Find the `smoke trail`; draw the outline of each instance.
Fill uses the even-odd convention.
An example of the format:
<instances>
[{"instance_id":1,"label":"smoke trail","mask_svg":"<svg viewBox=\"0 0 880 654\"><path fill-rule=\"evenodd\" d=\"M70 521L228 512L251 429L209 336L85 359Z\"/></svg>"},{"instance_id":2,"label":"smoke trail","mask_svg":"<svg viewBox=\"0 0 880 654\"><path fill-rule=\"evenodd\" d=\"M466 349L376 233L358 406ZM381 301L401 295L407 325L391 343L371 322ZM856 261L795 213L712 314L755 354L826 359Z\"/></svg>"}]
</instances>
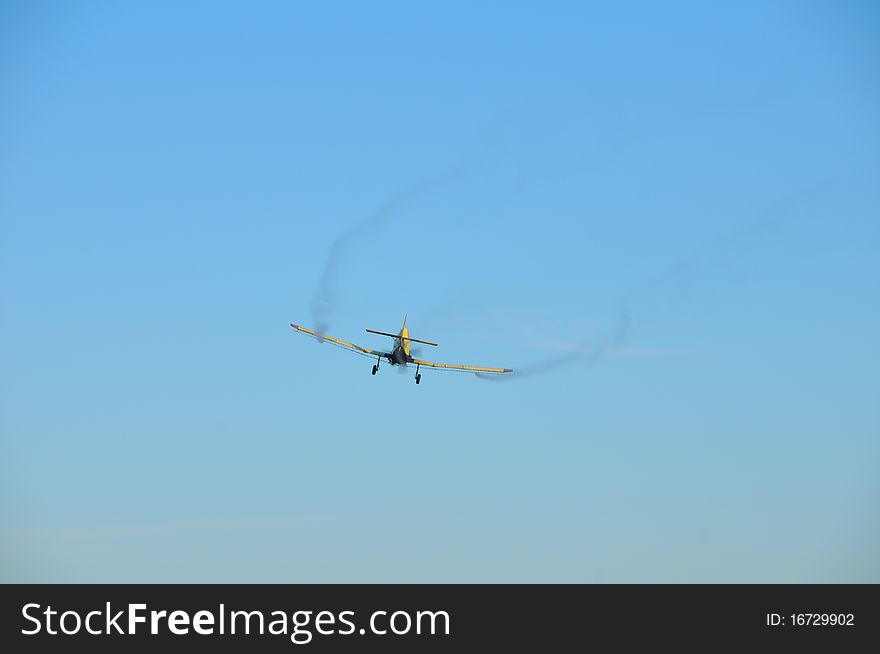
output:
<instances>
[{"instance_id":1,"label":"smoke trail","mask_svg":"<svg viewBox=\"0 0 880 654\"><path fill-rule=\"evenodd\" d=\"M370 235L371 231L383 225L392 216L420 195L450 182L457 178L463 172L459 167L442 174L419 181L405 188L389 198L373 213L338 236L329 249L322 274L311 301L311 309L315 325L316 332L320 335L324 334L329 326L329 322L336 307L336 291L340 268L348 251L361 240Z\"/></svg>"},{"instance_id":2,"label":"smoke trail","mask_svg":"<svg viewBox=\"0 0 880 654\"><path fill-rule=\"evenodd\" d=\"M722 265L726 261L729 266L731 258L744 253L779 230L785 220L784 211L791 209L792 205L807 204L813 188L798 190L779 199L752 219L736 225L731 229L703 243L627 294L625 306L637 305L658 289L678 283L687 275ZM616 330L601 340L597 346L590 347L585 343L559 355L543 359L519 367L513 366L514 372L507 375L476 374L482 379L497 381L528 377L548 372L581 361L591 366L603 358L613 349L623 344L629 329L629 320L626 311L622 311Z\"/></svg>"},{"instance_id":3,"label":"smoke trail","mask_svg":"<svg viewBox=\"0 0 880 654\"><path fill-rule=\"evenodd\" d=\"M626 310L621 310L617 323L613 332L605 335L598 344L592 345L585 343L577 346L569 351L555 356L542 359L520 366L514 366L512 374L496 375L476 373L476 377L492 381L507 381L513 379L521 379L549 372L580 361L586 365L592 365L598 362L611 351L625 342L629 328L629 318Z\"/></svg>"},{"instance_id":4,"label":"smoke trail","mask_svg":"<svg viewBox=\"0 0 880 654\"><path fill-rule=\"evenodd\" d=\"M626 300L629 304L638 303L664 287L680 284L689 276L705 275L712 270L735 264L737 259L744 256L762 243L771 243L785 235L786 228L792 229L791 221L798 220L798 229L804 228L797 208L810 206L815 200L818 190L824 190L824 186L817 188L813 184L805 187L800 187L779 197L752 217L733 226L726 231L698 245L663 270L653 278L645 281L637 288L631 290Z\"/></svg>"}]
</instances>

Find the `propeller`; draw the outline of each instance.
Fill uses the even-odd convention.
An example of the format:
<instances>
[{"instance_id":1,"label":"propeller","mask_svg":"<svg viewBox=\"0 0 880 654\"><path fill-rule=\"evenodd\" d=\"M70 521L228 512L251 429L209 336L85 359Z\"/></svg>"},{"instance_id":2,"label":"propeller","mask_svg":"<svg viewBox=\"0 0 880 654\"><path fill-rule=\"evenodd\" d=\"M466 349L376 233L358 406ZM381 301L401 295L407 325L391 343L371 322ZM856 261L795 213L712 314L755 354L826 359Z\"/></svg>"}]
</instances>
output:
<instances>
[{"instance_id":1,"label":"propeller","mask_svg":"<svg viewBox=\"0 0 880 654\"><path fill-rule=\"evenodd\" d=\"M420 358L422 354L422 348L418 347L411 347L410 352L410 356L416 358ZM408 372L410 368L414 365L410 363L408 364L403 364L396 367L398 374Z\"/></svg>"}]
</instances>

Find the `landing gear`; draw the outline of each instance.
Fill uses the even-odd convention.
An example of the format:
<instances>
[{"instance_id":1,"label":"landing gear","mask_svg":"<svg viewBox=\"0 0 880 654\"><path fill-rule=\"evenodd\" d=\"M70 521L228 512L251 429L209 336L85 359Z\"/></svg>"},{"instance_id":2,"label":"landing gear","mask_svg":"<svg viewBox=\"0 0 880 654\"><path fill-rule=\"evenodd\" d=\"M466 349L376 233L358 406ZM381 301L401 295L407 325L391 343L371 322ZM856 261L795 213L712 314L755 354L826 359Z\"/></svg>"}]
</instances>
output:
<instances>
[{"instance_id":1,"label":"landing gear","mask_svg":"<svg viewBox=\"0 0 880 654\"><path fill-rule=\"evenodd\" d=\"M415 382L417 385L420 384L421 376L419 372L419 370L420 364L417 364L417 369L415 377Z\"/></svg>"},{"instance_id":2,"label":"landing gear","mask_svg":"<svg viewBox=\"0 0 880 654\"><path fill-rule=\"evenodd\" d=\"M381 360L381 356L377 359L377 363L372 366L372 370L371 374L375 376L379 368L379 364Z\"/></svg>"}]
</instances>

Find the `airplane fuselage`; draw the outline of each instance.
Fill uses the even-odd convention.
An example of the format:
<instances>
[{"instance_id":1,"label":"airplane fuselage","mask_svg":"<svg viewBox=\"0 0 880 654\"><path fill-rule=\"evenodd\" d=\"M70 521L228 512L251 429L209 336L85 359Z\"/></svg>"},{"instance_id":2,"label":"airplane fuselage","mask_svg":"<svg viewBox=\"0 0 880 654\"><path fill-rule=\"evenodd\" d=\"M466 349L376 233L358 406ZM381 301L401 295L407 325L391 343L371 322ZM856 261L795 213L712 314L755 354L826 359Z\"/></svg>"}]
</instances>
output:
<instances>
[{"instance_id":1,"label":"airplane fuselage","mask_svg":"<svg viewBox=\"0 0 880 654\"><path fill-rule=\"evenodd\" d=\"M404 365L412 361L411 350L411 341L407 339L410 337L405 322L396 339L394 339L392 352L389 360L392 365Z\"/></svg>"}]
</instances>

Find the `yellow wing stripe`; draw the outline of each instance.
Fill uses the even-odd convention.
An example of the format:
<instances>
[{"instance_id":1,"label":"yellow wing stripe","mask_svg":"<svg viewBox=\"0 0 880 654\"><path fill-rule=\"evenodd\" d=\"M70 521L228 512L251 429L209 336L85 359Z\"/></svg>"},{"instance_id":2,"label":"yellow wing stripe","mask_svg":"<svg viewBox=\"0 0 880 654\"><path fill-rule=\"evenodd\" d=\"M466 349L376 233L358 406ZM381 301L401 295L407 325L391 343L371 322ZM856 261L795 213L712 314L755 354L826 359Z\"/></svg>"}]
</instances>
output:
<instances>
[{"instance_id":1,"label":"yellow wing stripe","mask_svg":"<svg viewBox=\"0 0 880 654\"><path fill-rule=\"evenodd\" d=\"M472 366L452 364L437 363L423 360L413 359L412 363L428 367L449 369L474 372L495 373L508 373L513 372L512 369Z\"/></svg>"},{"instance_id":2,"label":"yellow wing stripe","mask_svg":"<svg viewBox=\"0 0 880 654\"><path fill-rule=\"evenodd\" d=\"M369 349L326 335L322 335L313 330L291 323L290 326L302 333L304 333L313 337L320 341L325 340L334 343L343 347L375 356L386 356L386 353Z\"/></svg>"}]
</instances>

